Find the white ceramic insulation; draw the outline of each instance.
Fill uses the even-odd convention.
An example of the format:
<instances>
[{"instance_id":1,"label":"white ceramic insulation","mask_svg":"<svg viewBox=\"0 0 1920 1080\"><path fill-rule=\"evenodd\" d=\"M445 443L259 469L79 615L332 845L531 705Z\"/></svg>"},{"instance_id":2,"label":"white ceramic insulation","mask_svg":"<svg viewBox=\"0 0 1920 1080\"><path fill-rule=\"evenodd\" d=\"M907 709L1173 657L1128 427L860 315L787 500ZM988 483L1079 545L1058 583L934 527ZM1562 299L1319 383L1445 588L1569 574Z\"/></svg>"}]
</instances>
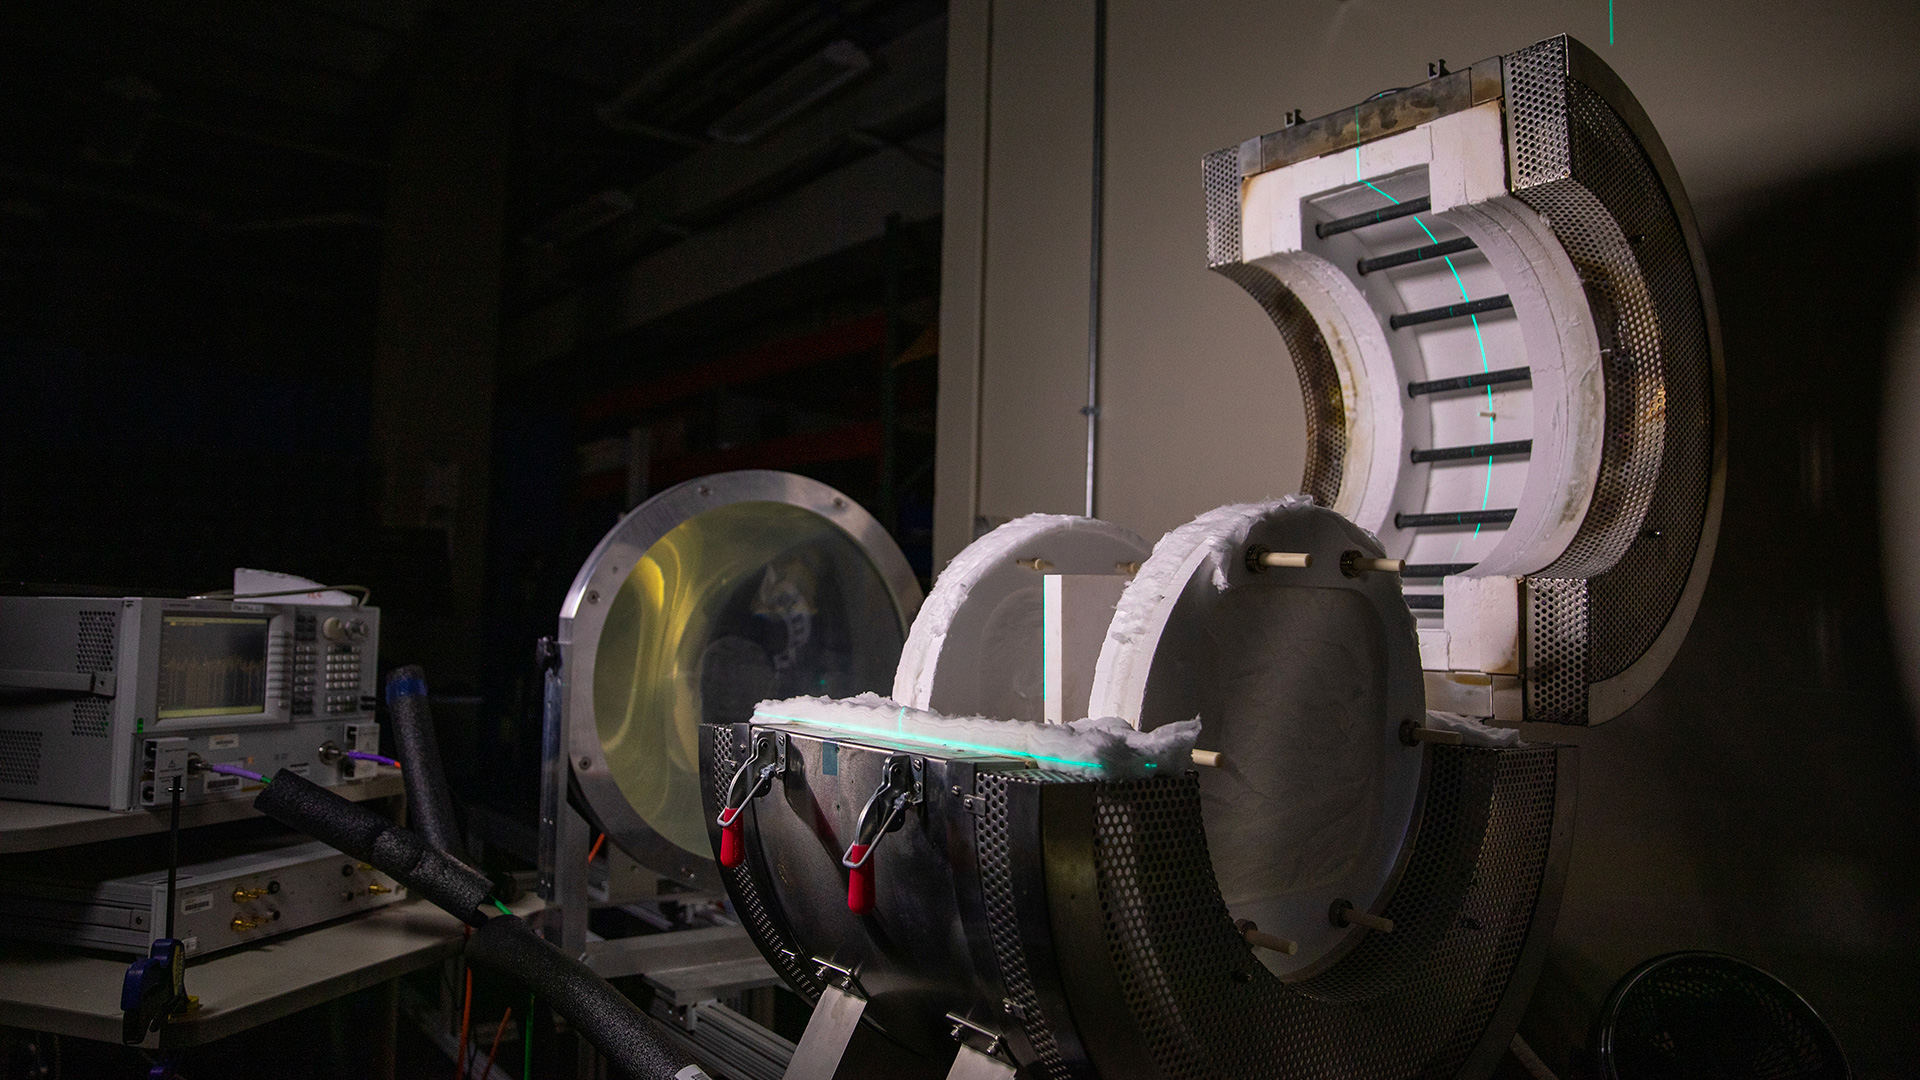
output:
<instances>
[{"instance_id":1,"label":"white ceramic insulation","mask_svg":"<svg viewBox=\"0 0 1920 1080\"><path fill-rule=\"evenodd\" d=\"M1089 712L1118 716L1146 730L1197 716L1203 724L1196 746L1221 754L1219 766L1199 769L1203 816L1215 875L1231 914L1300 945L1294 956L1259 950L1263 963L1283 977L1306 976L1332 962L1355 933L1329 921L1328 910L1339 899L1371 911L1392 879L1412 820L1424 751L1401 742L1401 723L1425 721L1424 691L1414 624L1395 574L1341 572L1342 554L1380 555L1379 542L1340 515L1299 498L1220 507L1165 535L1122 596L1099 657ZM1255 546L1313 556L1308 568L1249 569L1246 555Z\"/></svg>"},{"instance_id":2,"label":"white ceramic insulation","mask_svg":"<svg viewBox=\"0 0 1920 1080\"><path fill-rule=\"evenodd\" d=\"M914 620L897 669L892 698L909 707L955 714L979 714L1010 719L1043 719L1042 619L1044 574L1109 575L1124 573L1120 565L1143 561L1149 552L1147 542L1122 526L1079 516L1031 514L1002 525L967 546L942 573ZM1040 569L1021 560L1043 559Z\"/></svg>"},{"instance_id":3,"label":"white ceramic insulation","mask_svg":"<svg viewBox=\"0 0 1920 1080\"><path fill-rule=\"evenodd\" d=\"M1024 757L1043 769L1096 774L1113 778L1137 778L1191 767L1191 753L1201 725L1195 720L1167 725L1145 733L1114 717L1084 719L1062 725L995 719L979 716L951 716L909 707L872 693L845 699L801 697L761 702L754 711L755 721L794 724L844 733L850 741L870 741L913 749Z\"/></svg>"}]
</instances>

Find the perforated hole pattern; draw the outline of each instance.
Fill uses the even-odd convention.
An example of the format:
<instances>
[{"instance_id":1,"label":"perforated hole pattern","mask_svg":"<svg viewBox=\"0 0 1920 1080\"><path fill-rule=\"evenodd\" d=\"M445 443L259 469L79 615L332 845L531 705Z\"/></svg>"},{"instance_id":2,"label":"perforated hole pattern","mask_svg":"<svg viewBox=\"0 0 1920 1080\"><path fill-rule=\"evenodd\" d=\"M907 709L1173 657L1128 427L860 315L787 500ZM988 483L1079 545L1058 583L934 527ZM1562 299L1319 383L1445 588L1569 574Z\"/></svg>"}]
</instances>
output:
<instances>
[{"instance_id":1,"label":"perforated hole pattern","mask_svg":"<svg viewBox=\"0 0 1920 1080\"><path fill-rule=\"evenodd\" d=\"M1700 291L1677 215L1652 164L1627 127L1596 92L1568 76L1564 39L1553 39L1507 58L1509 109L1516 194L1544 216L1586 284L1608 357L1606 442L1593 506L1571 546L1544 576L1588 578L1584 680L1590 684L1618 675L1642 655L1667 622L1691 570L1706 512L1714 439L1711 355ZM1560 722L1585 722L1584 700L1578 712Z\"/></svg>"},{"instance_id":2,"label":"perforated hole pattern","mask_svg":"<svg viewBox=\"0 0 1920 1080\"><path fill-rule=\"evenodd\" d=\"M1348 441L1343 393L1337 369L1318 325L1301 301L1265 269L1238 263L1214 268L1239 285L1263 307L1281 334L1294 363L1300 381L1306 416L1307 451L1301 490L1320 506L1332 507L1340 492Z\"/></svg>"},{"instance_id":3,"label":"perforated hole pattern","mask_svg":"<svg viewBox=\"0 0 1920 1080\"><path fill-rule=\"evenodd\" d=\"M1512 183L1515 189L1524 189L1569 176L1571 163L1567 141L1565 94L1567 63L1564 39L1553 38L1504 57L1506 107L1510 118Z\"/></svg>"},{"instance_id":4,"label":"perforated hole pattern","mask_svg":"<svg viewBox=\"0 0 1920 1080\"><path fill-rule=\"evenodd\" d=\"M1203 184L1207 221L1207 255L1209 268L1242 261L1241 212L1241 178L1238 147L1230 147L1207 154L1203 160Z\"/></svg>"},{"instance_id":5,"label":"perforated hole pattern","mask_svg":"<svg viewBox=\"0 0 1920 1080\"><path fill-rule=\"evenodd\" d=\"M0 730L0 783L28 786L38 786L40 776L42 733L38 731Z\"/></svg>"},{"instance_id":6,"label":"perforated hole pattern","mask_svg":"<svg viewBox=\"0 0 1920 1080\"><path fill-rule=\"evenodd\" d=\"M1584 723L1587 717L1588 657L1588 583L1587 579L1528 577L1525 584L1528 617L1524 637L1526 681L1525 686L1525 717L1532 721L1571 724Z\"/></svg>"},{"instance_id":7,"label":"perforated hole pattern","mask_svg":"<svg viewBox=\"0 0 1920 1080\"><path fill-rule=\"evenodd\" d=\"M110 672L114 670L118 612L110 610L81 610L78 621L75 671L83 673ZM106 737L110 731L111 702L105 699L88 697L77 700L72 705L71 734L82 737Z\"/></svg>"},{"instance_id":8,"label":"perforated hole pattern","mask_svg":"<svg viewBox=\"0 0 1920 1080\"><path fill-rule=\"evenodd\" d=\"M766 899L762 897L746 861L733 868L720 867L716 865L736 905L736 909L769 961L794 989L811 1001L817 1000L824 988L817 972L771 917ZM725 802L725 786L738 766L731 728L715 728L711 730L714 766L710 780L715 786L715 805Z\"/></svg>"},{"instance_id":9,"label":"perforated hole pattern","mask_svg":"<svg viewBox=\"0 0 1920 1080\"><path fill-rule=\"evenodd\" d=\"M1020 941L1009 853L1006 774L990 770L977 773L975 787L985 806L976 823L976 842L982 889L988 913L989 934L1010 1014L1020 1023L1038 1059L1033 1065L1044 1080L1065 1080L1070 1074L1061 1059L1051 1026L1042 1014Z\"/></svg>"},{"instance_id":10,"label":"perforated hole pattern","mask_svg":"<svg viewBox=\"0 0 1920 1080\"><path fill-rule=\"evenodd\" d=\"M1433 747L1417 850L1386 911L1413 933L1369 936L1328 971L1302 983L1284 984L1258 963L1232 926L1210 867L1195 776L1102 784L1096 800L1096 854L1105 936L1127 1005L1160 1072L1167 1080L1448 1076L1457 1070L1480 1038L1505 990L1528 931L1546 862L1554 804L1556 761L1553 750Z\"/></svg>"},{"instance_id":11,"label":"perforated hole pattern","mask_svg":"<svg viewBox=\"0 0 1920 1080\"><path fill-rule=\"evenodd\" d=\"M1808 1006L1773 978L1733 958L1713 955L1683 955L1657 961L1634 981L1606 1019L1611 1076L1626 1080L1840 1080L1847 1075L1846 1064L1830 1032Z\"/></svg>"}]
</instances>

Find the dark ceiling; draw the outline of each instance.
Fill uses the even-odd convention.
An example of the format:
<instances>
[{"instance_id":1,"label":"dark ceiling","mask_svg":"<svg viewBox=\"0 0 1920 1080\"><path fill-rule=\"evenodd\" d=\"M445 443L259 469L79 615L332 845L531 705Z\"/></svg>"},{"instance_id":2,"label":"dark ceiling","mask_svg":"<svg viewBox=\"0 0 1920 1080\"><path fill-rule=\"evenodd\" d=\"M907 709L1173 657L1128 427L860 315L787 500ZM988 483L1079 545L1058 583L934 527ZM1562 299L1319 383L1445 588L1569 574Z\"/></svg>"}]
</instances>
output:
<instances>
[{"instance_id":1,"label":"dark ceiling","mask_svg":"<svg viewBox=\"0 0 1920 1080\"><path fill-rule=\"evenodd\" d=\"M657 2L436 3L426 0L11 0L0 7L0 272L18 280L59 264L122 262L113 272L176 279L211 273L231 287L365 297L378 248L391 134L407 106L419 55L451 27L480 20L517 51L513 181L507 213L510 313L713 224L714 220L832 168L847 157L906 140L940 123L938 113L830 145L727 204L705 206L699 218L619 220L633 209L623 195L710 145L712 123L832 43L845 41L869 55L945 10L937 0L743 0L737 3Z\"/></svg>"}]
</instances>

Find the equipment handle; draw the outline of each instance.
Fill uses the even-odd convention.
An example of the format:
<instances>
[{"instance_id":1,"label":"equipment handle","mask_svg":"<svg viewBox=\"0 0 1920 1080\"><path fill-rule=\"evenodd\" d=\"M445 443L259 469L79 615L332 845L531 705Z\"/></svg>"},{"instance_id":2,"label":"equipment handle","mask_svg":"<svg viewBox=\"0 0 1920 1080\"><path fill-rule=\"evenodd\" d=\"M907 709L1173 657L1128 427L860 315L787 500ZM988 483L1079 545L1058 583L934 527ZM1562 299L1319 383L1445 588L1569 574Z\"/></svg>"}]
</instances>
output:
<instances>
[{"instance_id":1,"label":"equipment handle","mask_svg":"<svg viewBox=\"0 0 1920 1080\"><path fill-rule=\"evenodd\" d=\"M863 915L872 911L875 903L874 868L869 856L872 845L855 843L848 849L844 861L852 864L849 869L847 902L849 910L856 915Z\"/></svg>"},{"instance_id":2,"label":"equipment handle","mask_svg":"<svg viewBox=\"0 0 1920 1080\"><path fill-rule=\"evenodd\" d=\"M739 866L744 860L745 848L740 807L728 807L721 811L717 821L722 831L718 859L721 867L730 869Z\"/></svg>"}]
</instances>

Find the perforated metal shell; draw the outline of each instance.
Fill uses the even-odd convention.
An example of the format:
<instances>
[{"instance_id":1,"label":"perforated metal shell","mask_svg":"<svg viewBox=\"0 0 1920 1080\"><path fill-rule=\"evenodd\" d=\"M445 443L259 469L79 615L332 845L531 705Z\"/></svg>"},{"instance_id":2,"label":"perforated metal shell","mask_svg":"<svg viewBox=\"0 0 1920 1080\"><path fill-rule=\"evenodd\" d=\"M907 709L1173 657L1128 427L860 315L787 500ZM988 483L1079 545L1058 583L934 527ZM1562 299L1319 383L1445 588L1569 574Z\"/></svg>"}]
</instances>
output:
<instances>
[{"instance_id":1,"label":"perforated metal shell","mask_svg":"<svg viewBox=\"0 0 1920 1080\"><path fill-rule=\"evenodd\" d=\"M1059 777L1018 773L980 775L981 864L1007 1013L1020 1027L1014 1045L1037 1076L1238 1080L1242 1078L1473 1076L1490 1070L1519 1017L1549 935L1563 867L1571 783L1560 771L1565 748L1434 747L1430 759L1416 844L1384 914L1397 924L1389 935L1355 931L1356 943L1337 963L1310 978L1284 983L1259 964L1232 925L1211 872L1194 775L1093 784L1090 825L1103 957L1073 951L1056 898L1052 934L1037 957L1032 929L1044 901L1014 886L1021 844L1009 835L1009 791L1024 785L1059 783ZM1124 1010L1074 993L1101 980L1088 967L1109 968ZM1077 1028L1079 1017L1103 1018Z\"/></svg>"},{"instance_id":2,"label":"perforated metal shell","mask_svg":"<svg viewBox=\"0 0 1920 1080\"><path fill-rule=\"evenodd\" d=\"M1599 339L1604 377L1604 430L1595 485L1579 528L1524 590L1522 657L1526 719L1576 724L1605 720L1629 707L1657 678L1690 622L1712 558L1722 489L1725 434L1718 337L1704 260L1685 195L1660 140L1632 95L1597 55L1562 35L1473 68L1498 72L1504 107L1509 192L1542 217L1579 276ZM1238 215L1245 178L1302 159L1298 154L1275 163L1230 146L1204 159L1210 267L1244 287L1276 323L1298 368L1307 410L1308 451L1302 490L1323 505L1334 505L1341 492L1351 410L1366 403L1342 401L1339 376L1317 324L1272 274L1238 261L1244 254ZM1442 112L1487 100L1479 90L1447 99ZM1385 124L1375 136L1355 130L1338 149L1398 130ZM1309 133L1346 122L1339 112L1305 126ZM1240 173L1229 185L1225 169L1237 161ZM1333 143L1309 140L1323 154Z\"/></svg>"},{"instance_id":3,"label":"perforated metal shell","mask_svg":"<svg viewBox=\"0 0 1920 1080\"><path fill-rule=\"evenodd\" d=\"M1585 683L1615 677L1644 653L1667 622L1692 571L1709 508L1717 430L1713 354L1704 284L1697 276L1681 215L1646 148L1600 92L1576 77L1580 45L1560 36L1506 58L1509 131L1515 195L1541 213L1567 252L1588 291L1609 359L1606 446L1591 512L1565 554L1540 576L1587 579ZM1565 626L1552 611L1535 609L1529 618Z\"/></svg>"},{"instance_id":4,"label":"perforated metal shell","mask_svg":"<svg viewBox=\"0 0 1920 1080\"><path fill-rule=\"evenodd\" d=\"M765 882L766 867L756 854L751 853L746 860L731 868L714 863L743 926L766 958L792 989L814 1002L825 989L818 971L800 950L782 915L770 905L771 890ZM724 789L738 767L742 748L736 745L735 729L714 729L702 738L702 777L707 815L710 820L727 799ZM751 806L745 813L755 813Z\"/></svg>"}]
</instances>

